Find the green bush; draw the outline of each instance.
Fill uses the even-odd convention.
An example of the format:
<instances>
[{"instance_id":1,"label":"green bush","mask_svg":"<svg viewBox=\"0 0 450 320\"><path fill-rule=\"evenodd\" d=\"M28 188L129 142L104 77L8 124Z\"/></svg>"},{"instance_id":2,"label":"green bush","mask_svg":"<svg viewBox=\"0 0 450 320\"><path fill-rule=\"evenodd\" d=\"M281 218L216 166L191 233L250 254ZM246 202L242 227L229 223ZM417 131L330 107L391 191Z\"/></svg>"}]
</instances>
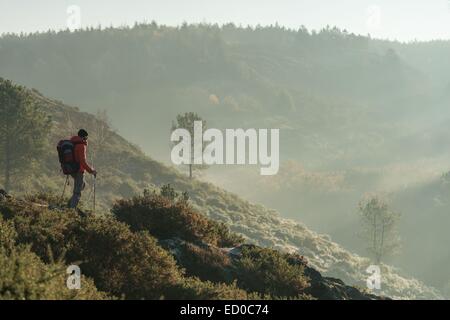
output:
<instances>
[{"instance_id":1,"label":"green bush","mask_svg":"<svg viewBox=\"0 0 450 320\"><path fill-rule=\"evenodd\" d=\"M27 248L21 248L8 251L0 248L0 300L9 299L19 300L30 299L45 299L50 300L65 299L87 299L91 300L108 299L106 294L98 291L91 280L81 276L81 288L78 290L69 290L66 285L67 276L66 271L66 266L59 264L45 264L33 253Z\"/></svg>"},{"instance_id":2,"label":"green bush","mask_svg":"<svg viewBox=\"0 0 450 320\"><path fill-rule=\"evenodd\" d=\"M12 201L0 204L0 212L6 212L5 217L13 223L17 231L17 242L23 244L30 244L32 250L47 263L51 263L55 259L60 259L69 264L79 264L82 274L93 278L97 287L101 290L117 296L125 295L126 298L135 299L145 298L150 299L160 298L168 287L178 283L182 274L171 255L156 244L156 240L147 233L143 232L133 233L128 226L112 217L82 217L72 210L58 211L49 210L45 207L32 205L23 201Z\"/></svg>"},{"instance_id":3,"label":"green bush","mask_svg":"<svg viewBox=\"0 0 450 320\"><path fill-rule=\"evenodd\" d=\"M14 247L17 236L17 233L12 222L10 221L5 221L0 214L0 249L3 249L7 252L11 251Z\"/></svg>"},{"instance_id":4,"label":"green bush","mask_svg":"<svg viewBox=\"0 0 450 320\"><path fill-rule=\"evenodd\" d=\"M239 236L231 233L225 225L209 220L204 216L194 210L187 201L181 200L175 200L155 193L151 193L140 197L135 197L128 200L118 200L112 208L112 212L119 220L129 224L133 231L148 230L152 235L161 240L173 238L180 238L186 241L193 242L204 242L221 247L229 247L239 245L244 240Z\"/></svg>"},{"instance_id":5,"label":"green bush","mask_svg":"<svg viewBox=\"0 0 450 320\"><path fill-rule=\"evenodd\" d=\"M242 249L242 256L236 263L238 275L237 275L239 287L244 288L248 291L257 292L263 294L268 294L272 296L285 297L297 297L302 294L304 290L308 287L308 280L303 274L304 269L302 265L289 262L289 255L283 254L275 250L253 246L244 246Z\"/></svg>"},{"instance_id":6,"label":"green bush","mask_svg":"<svg viewBox=\"0 0 450 320\"><path fill-rule=\"evenodd\" d=\"M213 247L199 246L190 243L186 243L180 247L180 255L178 262L186 271L186 275L197 277L203 280L207 280L215 282L220 282L231 283L233 279L233 267L231 259L225 254L218 249Z\"/></svg>"},{"instance_id":7,"label":"green bush","mask_svg":"<svg viewBox=\"0 0 450 320\"><path fill-rule=\"evenodd\" d=\"M248 294L245 290L238 288L235 282L231 284L215 283L208 281L202 281L197 278L185 278L181 284L173 288L171 293L168 297L172 299L187 300L248 300L260 299L259 295L254 293Z\"/></svg>"},{"instance_id":8,"label":"green bush","mask_svg":"<svg viewBox=\"0 0 450 320\"><path fill-rule=\"evenodd\" d=\"M78 245L74 249L67 253L67 259L74 261L80 260L84 262L81 265L82 271L93 278L98 288L116 295L124 294L127 299L157 299L162 297L167 289L178 282L182 275L171 255L156 244L156 240L146 232L133 233L126 225L110 218L96 218L90 217L82 221L81 227L77 232Z\"/></svg>"},{"instance_id":9,"label":"green bush","mask_svg":"<svg viewBox=\"0 0 450 320\"><path fill-rule=\"evenodd\" d=\"M14 224L18 234L17 239L17 243L30 244L33 251L46 263L52 262L53 259L63 258L67 252L73 250L74 247L78 246L78 242L77 231L80 227L82 219L75 211L70 210L62 212L52 211L45 208L31 208L25 207L21 209L20 213L13 216L11 220Z\"/></svg>"}]
</instances>

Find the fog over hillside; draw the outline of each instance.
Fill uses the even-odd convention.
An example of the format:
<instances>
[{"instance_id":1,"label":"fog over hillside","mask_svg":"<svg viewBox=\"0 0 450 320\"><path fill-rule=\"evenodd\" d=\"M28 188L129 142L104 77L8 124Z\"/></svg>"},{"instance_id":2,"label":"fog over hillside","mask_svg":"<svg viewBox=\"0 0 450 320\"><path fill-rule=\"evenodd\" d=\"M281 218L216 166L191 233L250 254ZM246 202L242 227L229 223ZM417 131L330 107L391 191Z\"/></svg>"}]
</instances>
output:
<instances>
[{"instance_id":1,"label":"fog over hillside","mask_svg":"<svg viewBox=\"0 0 450 320\"><path fill-rule=\"evenodd\" d=\"M330 236L338 245L363 256L367 256L366 245L359 239L360 219L357 213L359 202L370 194L377 194L386 199L390 206L401 214L398 225L403 244L397 255L387 259L387 263L437 289L444 295L450 295L450 258L448 252L450 216L448 210L450 189L446 172L450 171L450 110L450 41L404 42L381 40L334 27L327 27L315 32L306 28L290 29L277 24L265 27L243 27L233 24L184 24L174 27L153 22L118 28L88 28L84 30L25 34L21 36L6 34L0 38L0 76L38 90L43 94L93 114L100 110L106 110L113 126L120 135L137 145L149 156L170 166L170 128L177 114L189 111L198 113L211 128L280 128L280 172L274 176L260 176L258 166L214 166L194 175L248 199L279 211L282 216L305 224L308 228ZM185 167L178 170L186 175Z\"/></svg>"}]
</instances>

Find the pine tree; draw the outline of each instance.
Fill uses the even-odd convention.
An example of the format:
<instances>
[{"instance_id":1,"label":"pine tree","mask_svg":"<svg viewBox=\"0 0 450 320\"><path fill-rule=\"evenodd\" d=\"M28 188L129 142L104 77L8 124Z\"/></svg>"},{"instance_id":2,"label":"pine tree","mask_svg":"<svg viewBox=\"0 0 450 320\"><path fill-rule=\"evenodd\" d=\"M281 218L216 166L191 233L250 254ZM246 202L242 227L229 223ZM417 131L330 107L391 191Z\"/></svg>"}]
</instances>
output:
<instances>
[{"instance_id":1,"label":"pine tree","mask_svg":"<svg viewBox=\"0 0 450 320\"><path fill-rule=\"evenodd\" d=\"M199 115L193 112L188 112L186 113L177 115L176 121L172 122L172 131L173 131L179 128L186 129L189 133L192 138L191 141L191 160L189 166L189 177L191 178L193 177L194 161L194 121L202 121L202 127L203 133L206 129L206 121L202 119ZM208 167L205 165L195 165L195 169L205 169Z\"/></svg>"},{"instance_id":2,"label":"pine tree","mask_svg":"<svg viewBox=\"0 0 450 320\"><path fill-rule=\"evenodd\" d=\"M381 263L382 259L388 256L396 253L400 246L400 240L396 229L400 214L389 209L387 203L375 196L366 201L359 204L359 212L361 216L363 224L363 229L362 236L368 241L368 252L373 256L374 260L377 264Z\"/></svg>"}]
</instances>

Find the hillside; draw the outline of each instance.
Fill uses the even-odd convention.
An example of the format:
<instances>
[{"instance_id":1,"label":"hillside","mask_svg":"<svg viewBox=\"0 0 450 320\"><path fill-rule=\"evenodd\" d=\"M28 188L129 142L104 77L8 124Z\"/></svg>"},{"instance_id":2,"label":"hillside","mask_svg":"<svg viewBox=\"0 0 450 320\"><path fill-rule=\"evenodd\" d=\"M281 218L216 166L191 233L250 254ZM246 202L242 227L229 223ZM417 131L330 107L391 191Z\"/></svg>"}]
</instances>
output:
<instances>
[{"instance_id":1,"label":"hillside","mask_svg":"<svg viewBox=\"0 0 450 320\"><path fill-rule=\"evenodd\" d=\"M148 192L157 191L160 186L169 184L178 191L188 191L194 209L213 220L225 223L232 231L244 236L247 242L264 247L270 247L278 250L297 253L305 257L309 265L326 276L340 279L348 284L365 287L366 269L370 264L368 259L352 254L333 242L326 236L317 234L299 223L282 218L278 212L244 200L209 183L189 179L176 170L151 159L136 147L109 129L105 130L108 137L100 150L96 150L95 163L99 171L99 177L97 182L98 198L101 202L102 211L106 213L115 200L141 194L146 188ZM39 191L60 195L64 180L63 176L59 175L59 169L53 145L62 137L66 137L73 128L84 127L92 134L90 141L92 150L96 143L96 129L107 125L91 114L80 112L74 108L44 97L36 91L32 91L33 98L53 117L54 126L49 138L51 152L43 159L38 159L40 168L35 174L17 182L15 189L22 192ZM388 266L383 266L383 274L382 291L377 294L397 298L441 298L438 292L416 280L402 276L400 271ZM90 203L84 203L84 209L90 209ZM85 193L85 200L89 194L89 188Z\"/></svg>"},{"instance_id":2,"label":"hillside","mask_svg":"<svg viewBox=\"0 0 450 320\"><path fill-rule=\"evenodd\" d=\"M429 182L449 170L450 156L448 134L450 91L449 41L409 42L383 41L332 27L320 30L288 29L278 25L263 27L244 27L231 24L184 24L177 27L165 26L154 22L119 28L90 28L74 32L64 31L16 35L6 34L0 37L0 75L92 114L99 110L107 110L113 126L124 139L140 146L144 153L134 148L123 147L123 138L114 135L113 160L121 163L116 170L104 170L99 182L99 191L109 204L115 197L133 195L149 185L177 181L176 188L192 188L176 172L144 157L143 153L164 164L170 164L168 138L171 121L181 112L198 112L211 128L280 128L280 168L279 175L261 178L254 167L213 167L204 172L204 179L245 199L277 210L283 218L289 218L327 235L342 247L362 255L367 254L365 243L355 236L361 225L356 212L358 203L367 193L387 194L395 199L396 193L411 192L418 203L429 203L426 195L415 192L416 187L426 189ZM448 241L445 232L433 233L445 224L446 207L429 208L439 219L423 219L427 207L420 211L404 200L394 204L403 217L400 222L403 252L398 258L386 261L433 285L447 282L447 265L443 264L441 251ZM230 221L227 205L235 200L222 198L206 188L208 196L197 200L206 213ZM59 191L64 181L54 178L51 157L43 176L33 182ZM417 232L424 234L425 241L409 239ZM67 121L76 127L64 113L59 113L59 121ZM59 126L66 136L75 131L65 126ZM427 251L427 259L417 259L417 252ZM258 235L269 244L273 243L268 234ZM52 144L59 139L59 133L52 138ZM244 205L238 204L239 211L246 211ZM201 190L210 186L199 184ZM421 272L428 269L431 275Z\"/></svg>"},{"instance_id":3,"label":"hillside","mask_svg":"<svg viewBox=\"0 0 450 320\"><path fill-rule=\"evenodd\" d=\"M346 285L340 280L323 277L299 255L280 253L276 251L242 243L242 238L229 232L225 226L212 222L194 211L186 201L165 195L161 193L150 193L128 200L122 200L114 205L113 215L82 215L72 210L48 209L55 204L55 199L40 196L17 199L7 195L0 196L0 266L0 299L161 299L295 299L372 300L381 298ZM64 284L66 267L72 264L79 265L83 275L81 290L69 291Z\"/></svg>"}]
</instances>

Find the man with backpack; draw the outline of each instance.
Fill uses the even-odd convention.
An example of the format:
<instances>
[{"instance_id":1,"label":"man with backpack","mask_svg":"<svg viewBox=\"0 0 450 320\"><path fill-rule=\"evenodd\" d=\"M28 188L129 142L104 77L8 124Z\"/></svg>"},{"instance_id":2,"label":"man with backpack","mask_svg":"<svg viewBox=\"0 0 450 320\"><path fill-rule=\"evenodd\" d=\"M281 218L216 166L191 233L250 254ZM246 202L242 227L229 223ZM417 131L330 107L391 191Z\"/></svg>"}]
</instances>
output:
<instances>
[{"instance_id":1,"label":"man with backpack","mask_svg":"<svg viewBox=\"0 0 450 320\"><path fill-rule=\"evenodd\" d=\"M57 147L60 161L63 173L72 177L74 181L73 194L68 204L69 208L75 208L77 207L81 197L81 192L85 189L84 174L86 171L96 177L97 173L87 162L86 158L88 134L86 130L80 129L77 136L72 137L70 140L61 140Z\"/></svg>"}]
</instances>

